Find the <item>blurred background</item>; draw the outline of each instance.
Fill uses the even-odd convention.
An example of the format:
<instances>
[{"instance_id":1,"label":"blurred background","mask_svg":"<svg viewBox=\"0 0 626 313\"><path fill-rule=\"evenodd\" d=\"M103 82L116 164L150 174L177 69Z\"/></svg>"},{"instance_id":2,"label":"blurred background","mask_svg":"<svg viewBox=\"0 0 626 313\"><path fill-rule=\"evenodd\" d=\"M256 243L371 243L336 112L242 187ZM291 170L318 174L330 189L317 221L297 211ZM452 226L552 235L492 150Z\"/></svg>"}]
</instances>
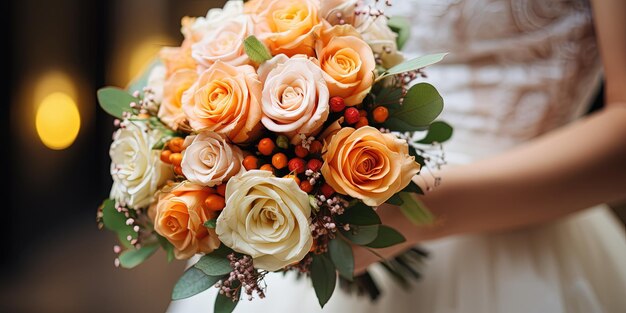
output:
<instances>
[{"instance_id":1,"label":"blurred background","mask_svg":"<svg viewBox=\"0 0 626 313\"><path fill-rule=\"evenodd\" d=\"M97 107L96 90L105 85L125 86L151 59L162 46L180 44L182 37L179 32L181 18L186 15L201 16L211 7L222 7L225 1L197 0L9 0L2 2L5 41L10 58L1 64L3 102L1 116L2 122L1 167L10 174L3 189L4 202L0 230L4 239L0 261L0 312L163 312L167 306L171 289L184 268L183 262L166 263L164 254L157 254L144 264L133 270L116 269L113 264L115 238L112 233L97 230L95 220L96 208L107 195L111 184L108 152L114 120ZM593 109L601 107L600 93Z\"/></svg>"}]
</instances>

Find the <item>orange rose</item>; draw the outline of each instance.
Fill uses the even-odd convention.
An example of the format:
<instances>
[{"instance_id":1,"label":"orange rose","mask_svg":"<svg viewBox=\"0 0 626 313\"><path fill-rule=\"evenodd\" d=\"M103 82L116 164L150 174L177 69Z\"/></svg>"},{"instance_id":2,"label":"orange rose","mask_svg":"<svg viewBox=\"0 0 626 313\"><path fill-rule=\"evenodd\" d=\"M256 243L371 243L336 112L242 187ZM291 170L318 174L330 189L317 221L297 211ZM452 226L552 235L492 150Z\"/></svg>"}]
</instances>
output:
<instances>
[{"instance_id":1,"label":"orange rose","mask_svg":"<svg viewBox=\"0 0 626 313\"><path fill-rule=\"evenodd\" d=\"M298 54L305 54L309 56L315 56L314 46L315 40L321 30L322 26L321 21L318 17L319 1L309 0L296 1L290 0L275 0L267 2L266 9L259 13L258 19L259 23L257 31L259 34L259 38L267 43L273 55L284 54L291 56Z\"/></svg>"},{"instance_id":2,"label":"orange rose","mask_svg":"<svg viewBox=\"0 0 626 313\"><path fill-rule=\"evenodd\" d=\"M325 74L324 77L327 83L331 96L339 96L344 98L346 105L353 106L361 103L364 98L369 92L374 82L374 72L376 65L373 53L369 45L363 41L357 31L350 25L342 25L328 28L322 32L320 39L316 42L316 50L320 65Z\"/></svg>"},{"instance_id":3,"label":"orange rose","mask_svg":"<svg viewBox=\"0 0 626 313\"><path fill-rule=\"evenodd\" d=\"M165 238L174 246L175 257L178 259L186 259L198 253L209 253L220 246L220 242L214 230L206 228L203 224L207 221L216 217L216 213L208 210L205 204L205 200L208 195L212 193L211 189L187 182L172 186L168 186L161 193L155 208L155 214L154 227L156 232Z\"/></svg>"},{"instance_id":4,"label":"orange rose","mask_svg":"<svg viewBox=\"0 0 626 313\"><path fill-rule=\"evenodd\" d=\"M194 70L182 69L175 72L165 81L163 89L163 98L158 113L158 117L168 126L174 130L189 130L188 122L182 108L182 102L181 102L183 93L193 85L197 78L197 74Z\"/></svg>"},{"instance_id":5,"label":"orange rose","mask_svg":"<svg viewBox=\"0 0 626 313\"><path fill-rule=\"evenodd\" d=\"M244 143L252 139L260 133L261 107L260 103L262 87L254 68L248 65L235 67L222 62L218 61L200 75L197 81L183 94L182 101L183 110L189 121L190 127L197 131L210 130L227 136L235 143Z\"/></svg>"},{"instance_id":6,"label":"orange rose","mask_svg":"<svg viewBox=\"0 0 626 313\"><path fill-rule=\"evenodd\" d=\"M405 188L411 181L412 177L420 171L420 165L416 163L414 157L409 155L407 142L398 138L391 134L384 134L375 128L368 126L357 129L351 128L344 128L340 130L328 140L325 140L324 151L324 162L321 171L327 183L338 193L360 199L366 204L372 206L381 205L398 192Z\"/></svg>"}]
</instances>

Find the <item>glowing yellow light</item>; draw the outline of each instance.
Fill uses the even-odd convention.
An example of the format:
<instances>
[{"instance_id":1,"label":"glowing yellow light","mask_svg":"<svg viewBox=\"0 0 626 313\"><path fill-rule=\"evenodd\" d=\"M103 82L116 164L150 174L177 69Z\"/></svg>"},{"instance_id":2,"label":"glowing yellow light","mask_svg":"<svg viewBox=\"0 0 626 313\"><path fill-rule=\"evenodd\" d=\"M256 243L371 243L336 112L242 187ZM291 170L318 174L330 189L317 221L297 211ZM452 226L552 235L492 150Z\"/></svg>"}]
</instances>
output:
<instances>
[{"instance_id":1,"label":"glowing yellow light","mask_svg":"<svg viewBox=\"0 0 626 313\"><path fill-rule=\"evenodd\" d=\"M59 92L54 92L43 99L37 110L36 117L36 130L42 142L50 149L59 150L67 148L73 143L77 136L80 128L80 116L79 111L75 102L70 96L65 93Z\"/></svg>"}]
</instances>

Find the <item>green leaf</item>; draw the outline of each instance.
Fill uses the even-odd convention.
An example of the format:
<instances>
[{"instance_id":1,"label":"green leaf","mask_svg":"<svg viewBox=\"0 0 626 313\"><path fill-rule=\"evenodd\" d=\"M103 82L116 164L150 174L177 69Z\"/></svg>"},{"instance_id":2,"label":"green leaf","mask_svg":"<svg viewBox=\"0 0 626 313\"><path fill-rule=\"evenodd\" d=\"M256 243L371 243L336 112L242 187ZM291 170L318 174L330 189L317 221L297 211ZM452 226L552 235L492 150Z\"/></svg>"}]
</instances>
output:
<instances>
[{"instance_id":1,"label":"green leaf","mask_svg":"<svg viewBox=\"0 0 626 313\"><path fill-rule=\"evenodd\" d=\"M206 274L212 276L221 276L230 273L232 270L229 260L224 256L211 253L203 256L200 259L193 267L200 269Z\"/></svg>"},{"instance_id":2,"label":"green leaf","mask_svg":"<svg viewBox=\"0 0 626 313\"><path fill-rule=\"evenodd\" d=\"M399 195L400 194L394 194L393 196L386 201L386 203L393 205L399 206L403 204L403 202Z\"/></svg>"},{"instance_id":3,"label":"green leaf","mask_svg":"<svg viewBox=\"0 0 626 313\"><path fill-rule=\"evenodd\" d=\"M326 255L313 255L313 258L311 266L311 277L312 283L320 305L323 308L333 294L335 288L337 276L335 267L332 262Z\"/></svg>"},{"instance_id":4,"label":"green leaf","mask_svg":"<svg viewBox=\"0 0 626 313\"><path fill-rule=\"evenodd\" d=\"M359 201L354 205L348 207L344 212L344 214L336 216L337 220L343 223L348 223L352 225L376 225L381 224L380 218L373 208Z\"/></svg>"},{"instance_id":5,"label":"green leaf","mask_svg":"<svg viewBox=\"0 0 626 313\"><path fill-rule=\"evenodd\" d=\"M419 69L440 62L448 53L436 53L438 54L433 54L422 56L406 61L391 68L376 79L379 80L385 77L402 73Z\"/></svg>"},{"instance_id":6,"label":"green leaf","mask_svg":"<svg viewBox=\"0 0 626 313\"><path fill-rule=\"evenodd\" d=\"M385 105L383 106L393 105L397 105L402 97L402 89L398 88L386 88L386 87L381 89L379 93L376 96L376 98L375 103L379 105Z\"/></svg>"},{"instance_id":7,"label":"green leaf","mask_svg":"<svg viewBox=\"0 0 626 313\"><path fill-rule=\"evenodd\" d=\"M234 301L230 298L218 293L214 305L214 313L229 313L233 312L233 311L239 302L241 300ZM237 298L240 298L241 289L240 287L237 291Z\"/></svg>"},{"instance_id":8,"label":"green leaf","mask_svg":"<svg viewBox=\"0 0 626 313\"><path fill-rule=\"evenodd\" d=\"M400 192L399 196L403 202L400 206L402 213L414 224L420 226L426 224L430 224L434 221L434 217L430 211L423 206L420 201L415 198L412 193Z\"/></svg>"},{"instance_id":9,"label":"green leaf","mask_svg":"<svg viewBox=\"0 0 626 313\"><path fill-rule=\"evenodd\" d=\"M112 116L119 118L123 118L123 112L131 112L130 103L140 101L131 95L127 91L114 87L106 87L98 90L97 95L98 100L102 109Z\"/></svg>"},{"instance_id":10,"label":"green leaf","mask_svg":"<svg viewBox=\"0 0 626 313\"><path fill-rule=\"evenodd\" d=\"M448 124L442 121L435 121L429 127L427 135L417 143L427 144L431 144L435 142L441 143L449 140L452 136L453 132L453 128Z\"/></svg>"},{"instance_id":11,"label":"green leaf","mask_svg":"<svg viewBox=\"0 0 626 313\"><path fill-rule=\"evenodd\" d=\"M431 123L443 110L443 99L435 88L431 85L427 83L420 83L411 87L404 98L402 106L395 108L390 108L390 116L385 124L389 129L397 131L411 131L422 130L428 127Z\"/></svg>"},{"instance_id":12,"label":"green leaf","mask_svg":"<svg viewBox=\"0 0 626 313\"><path fill-rule=\"evenodd\" d=\"M375 240L378 234L379 225L370 225L364 226L354 225L350 225L350 230L346 231L342 229L341 232L345 237L353 243L359 245L366 245L370 243Z\"/></svg>"},{"instance_id":13,"label":"green leaf","mask_svg":"<svg viewBox=\"0 0 626 313\"><path fill-rule=\"evenodd\" d=\"M133 247L127 238L130 235L132 239L137 238L137 233L134 231L132 226L126 224L127 219L123 213L117 211L115 207L115 201L111 199L108 199L103 202L102 207L103 219L103 223L106 228L116 233L120 242L124 247L129 248Z\"/></svg>"},{"instance_id":14,"label":"green leaf","mask_svg":"<svg viewBox=\"0 0 626 313\"><path fill-rule=\"evenodd\" d=\"M143 88L147 86L149 77L153 69L158 66L163 64L159 58L155 58L145 69L140 76L136 77L126 88L130 94L136 91L143 92Z\"/></svg>"},{"instance_id":15,"label":"green leaf","mask_svg":"<svg viewBox=\"0 0 626 313\"><path fill-rule=\"evenodd\" d=\"M422 190L418 185L411 181L402 191L411 193L420 194L424 194Z\"/></svg>"},{"instance_id":16,"label":"green leaf","mask_svg":"<svg viewBox=\"0 0 626 313\"><path fill-rule=\"evenodd\" d=\"M400 233L396 230L388 226L382 225L379 228L378 236L375 240L367 245L368 247L373 248L384 248L388 247L393 246L406 241L405 237Z\"/></svg>"},{"instance_id":17,"label":"green leaf","mask_svg":"<svg viewBox=\"0 0 626 313\"><path fill-rule=\"evenodd\" d=\"M172 294L172 300L178 300L188 298L206 290L217 283L222 277L209 276L200 270L194 267L191 267L185 271L174 287Z\"/></svg>"},{"instance_id":18,"label":"green leaf","mask_svg":"<svg viewBox=\"0 0 626 313\"><path fill-rule=\"evenodd\" d=\"M388 19L387 23L390 29L398 35L396 39L398 50L402 49L410 36L410 30L411 26L408 19L404 17L400 16L393 16Z\"/></svg>"},{"instance_id":19,"label":"green leaf","mask_svg":"<svg viewBox=\"0 0 626 313\"><path fill-rule=\"evenodd\" d=\"M272 56L270 52L264 44L260 41L253 35L251 35L244 40L244 51L252 61L256 63L261 64L268 60L272 58Z\"/></svg>"},{"instance_id":20,"label":"green leaf","mask_svg":"<svg viewBox=\"0 0 626 313\"><path fill-rule=\"evenodd\" d=\"M204 226L211 229L215 229L216 227L216 225L217 219L210 219L212 220L207 220L204 224Z\"/></svg>"},{"instance_id":21,"label":"green leaf","mask_svg":"<svg viewBox=\"0 0 626 313\"><path fill-rule=\"evenodd\" d=\"M124 268L129 268L127 269L133 268L142 263L152 255L157 250L158 246L155 244L147 246L143 246L138 249L131 248L124 251L119 255L120 265Z\"/></svg>"},{"instance_id":22,"label":"green leaf","mask_svg":"<svg viewBox=\"0 0 626 313\"><path fill-rule=\"evenodd\" d=\"M338 271L341 276L351 281L353 280L354 266L354 258L351 246L345 241L339 237L337 237L328 243L328 252L331 259Z\"/></svg>"},{"instance_id":23,"label":"green leaf","mask_svg":"<svg viewBox=\"0 0 626 313\"><path fill-rule=\"evenodd\" d=\"M164 237L157 234L156 235L158 240L161 247L165 250L167 254L167 258L168 262L174 261L173 260L175 256L174 253L174 246Z\"/></svg>"}]
</instances>

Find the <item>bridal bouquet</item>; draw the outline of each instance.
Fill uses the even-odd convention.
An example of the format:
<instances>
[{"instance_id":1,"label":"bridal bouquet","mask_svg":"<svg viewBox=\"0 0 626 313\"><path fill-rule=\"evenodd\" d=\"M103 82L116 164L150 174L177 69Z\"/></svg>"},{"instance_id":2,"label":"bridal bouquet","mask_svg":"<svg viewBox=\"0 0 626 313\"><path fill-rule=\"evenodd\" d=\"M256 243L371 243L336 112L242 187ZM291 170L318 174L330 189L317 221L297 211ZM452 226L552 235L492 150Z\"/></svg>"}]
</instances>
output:
<instances>
[{"instance_id":1,"label":"bridal bouquet","mask_svg":"<svg viewBox=\"0 0 626 313\"><path fill-rule=\"evenodd\" d=\"M364 276L355 277L352 244L374 249L395 245L406 240L399 232L382 224L375 208L385 203L397 204L414 223L426 223L430 218L412 195L422 191L411 180L430 159L423 151L450 138L452 129L444 122L433 122L443 108L443 101L434 87L426 83L409 84L425 67L441 60L444 54L429 55L406 61L399 50L408 39L408 25L405 20L387 17L377 5L354 0L255 0L247 2L229 1L223 9L211 9L205 17L182 19L182 46L163 48L152 66L126 90L110 87L100 89L97 96L103 109L117 118L110 151L113 185L109 197L98 210L99 225L117 233L121 246L115 246L116 265L132 269L162 247L170 260L199 257L174 287L172 299L191 297L213 286L219 288L215 311L231 311L241 298L265 297L263 277L269 272L294 271L310 279L322 307L330 299L338 278L344 285L357 284ZM403 277L402 269L384 263L398 276ZM411 140L413 131L424 134L419 141Z\"/></svg>"}]
</instances>

